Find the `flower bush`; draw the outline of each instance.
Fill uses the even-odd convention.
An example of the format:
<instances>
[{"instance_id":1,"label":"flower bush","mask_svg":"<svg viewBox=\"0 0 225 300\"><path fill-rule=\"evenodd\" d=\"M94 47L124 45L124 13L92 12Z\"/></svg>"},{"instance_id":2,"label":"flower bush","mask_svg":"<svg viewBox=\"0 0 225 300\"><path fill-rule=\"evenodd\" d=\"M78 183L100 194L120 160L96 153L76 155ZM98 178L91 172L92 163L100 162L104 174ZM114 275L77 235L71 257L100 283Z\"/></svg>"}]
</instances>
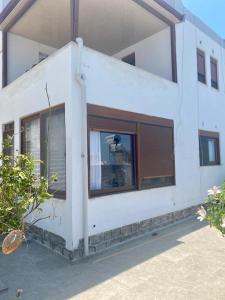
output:
<instances>
[{"instance_id":1,"label":"flower bush","mask_svg":"<svg viewBox=\"0 0 225 300\"><path fill-rule=\"evenodd\" d=\"M208 192L208 197L206 201L204 206L200 206L202 207L198 210L198 219L201 221L205 220L209 223L211 227L215 227L217 229L224 235L225 235L225 183L222 188L220 187L215 186L211 189Z\"/></svg>"}]
</instances>

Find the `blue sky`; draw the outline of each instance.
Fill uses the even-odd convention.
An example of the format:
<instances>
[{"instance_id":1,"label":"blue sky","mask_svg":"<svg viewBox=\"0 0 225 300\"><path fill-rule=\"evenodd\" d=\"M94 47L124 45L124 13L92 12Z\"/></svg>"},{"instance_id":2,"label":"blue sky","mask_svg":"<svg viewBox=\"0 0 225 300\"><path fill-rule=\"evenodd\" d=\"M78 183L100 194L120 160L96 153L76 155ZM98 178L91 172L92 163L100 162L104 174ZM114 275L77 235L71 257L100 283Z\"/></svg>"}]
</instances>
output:
<instances>
[{"instance_id":1,"label":"blue sky","mask_svg":"<svg viewBox=\"0 0 225 300\"><path fill-rule=\"evenodd\" d=\"M225 11L225 0L182 0L184 5L207 24L222 37L225 38L225 19L224 15Z\"/></svg>"}]
</instances>

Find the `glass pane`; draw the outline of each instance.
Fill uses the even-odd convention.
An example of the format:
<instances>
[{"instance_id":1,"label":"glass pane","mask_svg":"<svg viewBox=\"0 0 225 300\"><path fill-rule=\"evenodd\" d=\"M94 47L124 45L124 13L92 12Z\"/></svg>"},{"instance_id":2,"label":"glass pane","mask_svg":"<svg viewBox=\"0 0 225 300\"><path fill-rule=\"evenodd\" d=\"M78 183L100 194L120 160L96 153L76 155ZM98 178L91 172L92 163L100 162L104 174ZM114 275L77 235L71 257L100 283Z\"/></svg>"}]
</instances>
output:
<instances>
[{"instance_id":1,"label":"glass pane","mask_svg":"<svg viewBox=\"0 0 225 300\"><path fill-rule=\"evenodd\" d=\"M134 185L134 177L133 154L133 139L132 135L122 134L103 132L91 132L90 137L90 184L91 190L104 190L116 188L128 188Z\"/></svg>"},{"instance_id":2,"label":"glass pane","mask_svg":"<svg viewBox=\"0 0 225 300\"><path fill-rule=\"evenodd\" d=\"M198 72L201 74L205 74L205 59L204 54L197 53L199 54L197 54Z\"/></svg>"},{"instance_id":3,"label":"glass pane","mask_svg":"<svg viewBox=\"0 0 225 300\"><path fill-rule=\"evenodd\" d=\"M216 155L215 144L215 140L208 140L208 146L209 158L209 162L215 162L216 160Z\"/></svg>"},{"instance_id":4,"label":"glass pane","mask_svg":"<svg viewBox=\"0 0 225 300\"><path fill-rule=\"evenodd\" d=\"M24 142L25 142L24 148L24 152L26 153L30 153L31 154L33 159L38 160L40 160L40 120L39 118L28 121L26 121L24 127L25 134L25 138ZM36 163L35 164L35 172L38 176L40 173L40 163L38 162Z\"/></svg>"},{"instance_id":5,"label":"glass pane","mask_svg":"<svg viewBox=\"0 0 225 300\"><path fill-rule=\"evenodd\" d=\"M48 175L51 190L55 191L66 192L66 148L65 125L65 115L64 110L52 111L50 118L48 115L46 122L46 137L47 169L47 177ZM52 176L56 175L57 181L52 184Z\"/></svg>"},{"instance_id":6,"label":"glass pane","mask_svg":"<svg viewBox=\"0 0 225 300\"><path fill-rule=\"evenodd\" d=\"M3 151L5 155L12 156L13 158L14 154L14 124L13 122L5 125L4 124L3 137L3 143L10 137L12 138L11 142L9 146L7 145L4 146Z\"/></svg>"}]
</instances>

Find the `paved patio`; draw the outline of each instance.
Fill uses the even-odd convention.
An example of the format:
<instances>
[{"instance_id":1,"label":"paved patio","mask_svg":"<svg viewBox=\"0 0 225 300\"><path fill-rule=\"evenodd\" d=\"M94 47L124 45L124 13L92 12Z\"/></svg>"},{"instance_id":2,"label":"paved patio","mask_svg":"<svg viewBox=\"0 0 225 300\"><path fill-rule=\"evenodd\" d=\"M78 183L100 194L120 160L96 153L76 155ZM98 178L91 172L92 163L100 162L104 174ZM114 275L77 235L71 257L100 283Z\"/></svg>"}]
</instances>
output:
<instances>
[{"instance_id":1,"label":"paved patio","mask_svg":"<svg viewBox=\"0 0 225 300\"><path fill-rule=\"evenodd\" d=\"M156 235L149 235L130 242L113 250L76 264L71 264L60 257L34 243L22 247L17 253L7 257L0 255L0 278L9 289L8 293L0 295L0 300L11 300L15 299L16 288L22 288L24 292L22 299L31 300L64 300L68 299L91 300L109 300L131 300L160 299L164 300L195 299L225 300L225 239L216 231L211 229L205 224L201 224L193 220L189 220L163 230Z\"/></svg>"}]
</instances>

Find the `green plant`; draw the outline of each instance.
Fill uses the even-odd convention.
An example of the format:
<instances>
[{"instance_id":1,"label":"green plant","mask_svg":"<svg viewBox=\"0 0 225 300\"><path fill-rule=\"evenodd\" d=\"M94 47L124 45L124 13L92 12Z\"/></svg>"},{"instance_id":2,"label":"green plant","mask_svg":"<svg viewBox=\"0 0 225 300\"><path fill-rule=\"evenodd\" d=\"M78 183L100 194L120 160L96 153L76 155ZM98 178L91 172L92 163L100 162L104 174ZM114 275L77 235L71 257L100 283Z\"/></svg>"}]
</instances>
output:
<instances>
[{"instance_id":1,"label":"green plant","mask_svg":"<svg viewBox=\"0 0 225 300\"><path fill-rule=\"evenodd\" d=\"M54 196L48 192L49 186L48 179L39 175L35 170L36 165L43 162L34 160L30 154L25 155L21 154L16 154L15 156L6 154L10 151L4 151L4 149L9 149L12 145L12 141L13 137L9 137L4 141L3 150L0 154L0 231L0 235L5 235L14 230L20 230L25 233L28 228L27 227L26 220L28 216L34 213L38 215L30 225L33 225L39 221L49 217L40 217L39 212L41 212L41 205L48 199Z\"/></svg>"},{"instance_id":2,"label":"green plant","mask_svg":"<svg viewBox=\"0 0 225 300\"><path fill-rule=\"evenodd\" d=\"M204 206L201 207L198 211L198 219L201 221L205 220L209 223L211 227L215 227L217 229L224 235L225 235L225 183L222 188L214 186L213 188L208 191L208 197L206 201Z\"/></svg>"}]
</instances>

